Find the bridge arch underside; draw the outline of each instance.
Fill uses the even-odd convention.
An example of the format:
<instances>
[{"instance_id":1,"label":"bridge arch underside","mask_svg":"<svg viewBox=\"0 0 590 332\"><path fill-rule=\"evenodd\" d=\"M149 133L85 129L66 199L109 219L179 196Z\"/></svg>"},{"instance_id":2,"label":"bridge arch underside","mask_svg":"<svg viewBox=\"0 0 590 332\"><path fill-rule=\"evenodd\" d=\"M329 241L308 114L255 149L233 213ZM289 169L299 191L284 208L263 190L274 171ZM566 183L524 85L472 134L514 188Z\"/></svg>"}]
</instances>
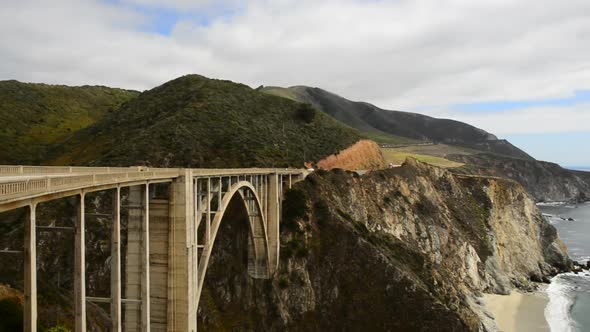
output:
<instances>
[{"instance_id":1,"label":"bridge arch underside","mask_svg":"<svg viewBox=\"0 0 590 332\"><path fill-rule=\"evenodd\" d=\"M207 226L206 213L201 220L197 220L198 225L199 243L204 243L203 252L199 255L198 272L197 307L200 299L207 272L210 265L216 265L212 270L216 276L220 275L216 271L223 269L228 277L234 276L241 278L245 269L248 277L255 279L268 279L271 273L270 268L270 251L267 233L267 225L263 207L256 189L250 182L242 181L232 186L222 195L211 197L211 211L215 210L214 217Z\"/></svg>"},{"instance_id":2,"label":"bridge arch underside","mask_svg":"<svg viewBox=\"0 0 590 332\"><path fill-rule=\"evenodd\" d=\"M236 316L256 323L252 317L253 305L249 300L253 299L256 304L259 299L251 294L256 294L256 288L262 280L251 278L248 272L248 253L253 251L252 243L249 239L250 235L247 212L240 197L234 196L225 213L218 232L208 265L198 310L197 321L197 331L224 330L231 330L232 326L230 322Z\"/></svg>"}]
</instances>

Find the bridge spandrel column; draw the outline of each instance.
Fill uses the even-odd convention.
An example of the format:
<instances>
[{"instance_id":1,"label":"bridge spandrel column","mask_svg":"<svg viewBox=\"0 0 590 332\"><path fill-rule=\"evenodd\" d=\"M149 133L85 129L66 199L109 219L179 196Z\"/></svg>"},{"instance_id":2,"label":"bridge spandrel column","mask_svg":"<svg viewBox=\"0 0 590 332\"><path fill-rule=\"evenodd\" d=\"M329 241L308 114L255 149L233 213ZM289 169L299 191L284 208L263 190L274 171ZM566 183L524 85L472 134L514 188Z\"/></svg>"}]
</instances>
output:
<instances>
[{"instance_id":1,"label":"bridge spandrel column","mask_svg":"<svg viewBox=\"0 0 590 332\"><path fill-rule=\"evenodd\" d=\"M78 332L86 332L86 298L85 253L85 195L83 193L77 197L77 211L75 223L76 232L75 239L75 268L74 283L75 305L75 330Z\"/></svg>"},{"instance_id":2,"label":"bridge spandrel column","mask_svg":"<svg viewBox=\"0 0 590 332\"><path fill-rule=\"evenodd\" d=\"M150 331L150 281L149 276L150 272L149 249L149 190L147 185L129 187L128 202L129 206L127 230L126 275L125 290L125 298L128 300L139 300L140 304L134 303L127 303L125 306L125 331Z\"/></svg>"},{"instance_id":3,"label":"bridge spandrel column","mask_svg":"<svg viewBox=\"0 0 590 332\"><path fill-rule=\"evenodd\" d=\"M124 315L124 330L130 332L139 331L141 312L141 304L134 302L141 299L141 281L142 261L141 257L142 225L142 216L143 212L141 188L137 186L130 186L127 201L128 214L127 219L127 238L125 256L125 273L124 296L125 300L134 300L134 301L125 303L123 307Z\"/></svg>"},{"instance_id":4,"label":"bridge spandrel column","mask_svg":"<svg viewBox=\"0 0 590 332\"><path fill-rule=\"evenodd\" d=\"M25 332L37 332L37 282L36 237L36 206L31 204L29 212L29 219L25 227L24 257L25 261L25 271L24 286L25 290L24 321L25 324L24 329Z\"/></svg>"},{"instance_id":5,"label":"bridge spandrel column","mask_svg":"<svg viewBox=\"0 0 590 332\"><path fill-rule=\"evenodd\" d=\"M194 183L191 170L185 170L182 176L174 180L171 186L170 205L170 217L168 279L168 332L196 332L196 301L198 297L197 290L197 245L194 233L195 222L194 209Z\"/></svg>"},{"instance_id":6,"label":"bridge spandrel column","mask_svg":"<svg viewBox=\"0 0 590 332\"><path fill-rule=\"evenodd\" d=\"M267 228L270 262L270 266L269 267L271 275L274 274L278 267L279 261L279 257L280 243L279 239L280 221L280 202L279 175L275 174L268 175L268 185L266 197L267 201L267 209L268 213L267 218Z\"/></svg>"},{"instance_id":7,"label":"bridge spandrel column","mask_svg":"<svg viewBox=\"0 0 590 332\"><path fill-rule=\"evenodd\" d=\"M117 187L112 196L112 223L113 221L111 240L111 310L112 332L122 332L121 311L121 265L120 220L120 212L121 208L120 199L120 188Z\"/></svg>"},{"instance_id":8,"label":"bridge spandrel column","mask_svg":"<svg viewBox=\"0 0 590 332\"><path fill-rule=\"evenodd\" d=\"M142 186L142 200L143 204L142 219L142 238L141 245L142 243L141 260L142 264L141 277L141 309L142 313L141 320L141 328L142 332L149 332L151 323L150 322L150 293L150 241L149 218L150 205L149 204L149 184Z\"/></svg>"}]
</instances>

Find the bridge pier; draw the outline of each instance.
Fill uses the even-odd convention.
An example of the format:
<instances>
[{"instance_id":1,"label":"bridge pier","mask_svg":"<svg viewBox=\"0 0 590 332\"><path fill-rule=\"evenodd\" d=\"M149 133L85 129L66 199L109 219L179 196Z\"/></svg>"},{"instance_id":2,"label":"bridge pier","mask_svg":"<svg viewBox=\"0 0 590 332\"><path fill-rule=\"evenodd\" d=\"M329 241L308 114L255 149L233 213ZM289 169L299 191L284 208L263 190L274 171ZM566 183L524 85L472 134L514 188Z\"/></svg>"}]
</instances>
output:
<instances>
[{"instance_id":1,"label":"bridge pier","mask_svg":"<svg viewBox=\"0 0 590 332\"><path fill-rule=\"evenodd\" d=\"M142 221L141 262L142 260L141 281L141 309L142 313L141 320L141 332L149 332L151 324L150 321L151 316L150 303L151 298L150 285L150 229L149 225L150 219L150 210L149 183L141 188L142 197L141 198L143 202Z\"/></svg>"},{"instance_id":2,"label":"bridge pier","mask_svg":"<svg viewBox=\"0 0 590 332\"><path fill-rule=\"evenodd\" d=\"M170 222L168 266L168 319L168 332L196 332L197 267L198 265L197 244L195 233L194 204L193 190L194 182L191 170L184 170L181 175L172 182L170 200Z\"/></svg>"},{"instance_id":3,"label":"bridge pier","mask_svg":"<svg viewBox=\"0 0 590 332\"><path fill-rule=\"evenodd\" d=\"M24 320L25 324L24 328L25 332L37 332L37 269L36 246L36 204L32 203L29 207L29 217L25 227L24 256L24 268L25 272L24 285L25 292L24 301Z\"/></svg>"},{"instance_id":4,"label":"bridge pier","mask_svg":"<svg viewBox=\"0 0 590 332\"><path fill-rule=\"evenodd\" d=\"M75 319L75 331L86 331L86 300L85 265L85 195L83 191L77 197L77 208L75 220L75 228L76 232L75 239L75 262L74 285Z\"/></svg>"},{"instance_id":5,"label":"bridge pier","mask_svg":"<svg viewBox=\"0 0 590 332\"><path fill-rule=\"evenodd\" d=\"M112 200L112 224L111 247L111 320L112 324L111 329L112 332L122 332L121 309L121 243L120 230L121 216L120 187L117 187L113 193Z\"/></svg>"},{"instance_id":6,"label":"bridge pier","mask_svg":"<svg viewBox=\"0 0 590 332\"><path fill-rule=\"evenodd\" d=\"M150 270L149 253L149 187L146 183L145 185L133 186L129 187L128 207L129 205L127 232L126 274L125 291L125 331L139 331L146 332L150 331L150 285L149 274Z\"/></svg>"},{"instance_id":7,"label":"bridge pier","mask_svg":"<svg viewBox=\"0 0 590 332\"><path fill-rule=\"evenodd\" d=\"M276 174L268 174L267 193L267 214L266 218L267 222L267 230L269 246L269 269L272 276L278 268L280 247L279 234L280 227L279 223L280 217L280 198L279 193L280 187L280 175Z\"/></svg>"}]
</instances>

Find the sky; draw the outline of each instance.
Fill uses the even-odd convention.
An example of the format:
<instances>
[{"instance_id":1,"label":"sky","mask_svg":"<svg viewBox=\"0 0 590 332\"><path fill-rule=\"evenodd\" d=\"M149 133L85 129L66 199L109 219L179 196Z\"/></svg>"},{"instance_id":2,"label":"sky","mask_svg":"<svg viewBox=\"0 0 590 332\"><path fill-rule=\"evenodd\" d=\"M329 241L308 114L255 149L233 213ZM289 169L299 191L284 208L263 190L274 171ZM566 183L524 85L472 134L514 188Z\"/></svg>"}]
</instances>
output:
<instances>
[{"instance_id":1,"label":"sky","mask_svg":"<svg viewBox=\"0 0 590 332\"><path fill-rule=\"evenodd\" d=\"M146 90L182 75L192 73L244 83L254 87L261 85L291 86L302 85L320 87L349 99L370 102L382 108L415 112L467 122L509 140L537 158L572 166L590 165L590 0L277 0L0 0L0 79L75 85L88 84Z\"/></svg>"}]
</instances>

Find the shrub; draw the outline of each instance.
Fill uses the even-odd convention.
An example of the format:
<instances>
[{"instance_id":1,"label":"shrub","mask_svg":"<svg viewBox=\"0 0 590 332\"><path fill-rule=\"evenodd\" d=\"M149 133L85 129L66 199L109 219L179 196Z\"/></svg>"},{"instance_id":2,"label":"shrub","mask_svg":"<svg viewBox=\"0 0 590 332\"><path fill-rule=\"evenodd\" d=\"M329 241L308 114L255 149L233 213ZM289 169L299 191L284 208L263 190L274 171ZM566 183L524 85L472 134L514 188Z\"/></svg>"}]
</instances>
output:
<instances>
[{"instance_id":1,"label":"shrub","mask_svg":"<svg viewBox=\"0 0 590 332\"><path fill-rule=\"evenodd\" d=\"M289 286L289 282L287 278L285 277L281 277L278 282L278 285L280 289L285 289Z\"/></svg>"},{"instance_id":2,"label":"shrub","mask_svg":"<svg viewBox=\"0 0 590 332\"><path fill-rule=\"evenodd\" d=\"M23 309L19 303L12 299L4 299L0 301L0 332L17 331L23 331Z\"/></svg>"},{"instance_id":3,"label":"shrub","mask_svg":"<svg viewBox=\"0 0 590 332\"><path fill-rule=\"evenodd\" d=\"M299 219L303 219L308 212L307 199L308 199L307 194L304 190L297 188L292 188L285 193L285 200L283 203L283 223L287 228L293 229L295 225L295 221Z\"/></svg>"},{"instance_id":4,"label":"shrub","mask_svg":"<svg viewBox=\"0 0 590 332\"><path fill-rule=\"evenodd\" d=\"M306 123L312 123L316 115L316 111L314 107L309 104L303 104L298 108L297 113L298 118L302 120Z\"/></svg>"},{"instance_id":5,"label":"shrub","mask_svg":"<svg viewBox=\"0 0 590 332\"><path fill-rule=\"evenodd\" d=\"M63 326L59 325L54 327L45 330L45 332L71 332L71 330Z\"/></svg>"},{"instance_id":6,"label":"shrub","mask_svg":"<svg viewBox=\"0 0 590 332\"><path fill-rule=\"evenodd\" d=\"M327 221L330 217L330 211L328 205L325 201L321 200L314 204L314 213L316 217L317 222L321 224L322 222Z\"/></svg>"}]
</instances>

